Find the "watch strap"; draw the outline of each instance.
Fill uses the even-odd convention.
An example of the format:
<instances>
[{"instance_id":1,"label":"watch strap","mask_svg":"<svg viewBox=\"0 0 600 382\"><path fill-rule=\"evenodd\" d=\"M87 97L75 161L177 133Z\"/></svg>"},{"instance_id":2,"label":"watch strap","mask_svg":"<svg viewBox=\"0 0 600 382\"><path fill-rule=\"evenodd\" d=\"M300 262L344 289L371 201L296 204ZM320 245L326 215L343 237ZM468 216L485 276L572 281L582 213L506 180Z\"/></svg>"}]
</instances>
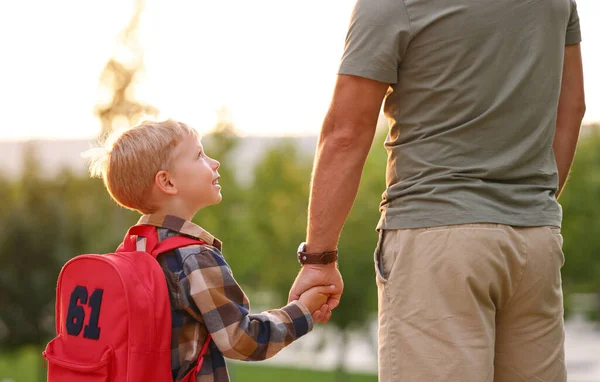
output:
<instances>
[{"instance_id":1,"label":"watch strap","mask_svg":"<svg viewBox=\"0 0 600 382\"><path fill-rule=\"evenodd\" d=\"M307 264L329 264L337 261L338 257L338 251L336 248L335 250L318 253L298 252L298 260L301 265Z\"/></svg>"}]
</instances>

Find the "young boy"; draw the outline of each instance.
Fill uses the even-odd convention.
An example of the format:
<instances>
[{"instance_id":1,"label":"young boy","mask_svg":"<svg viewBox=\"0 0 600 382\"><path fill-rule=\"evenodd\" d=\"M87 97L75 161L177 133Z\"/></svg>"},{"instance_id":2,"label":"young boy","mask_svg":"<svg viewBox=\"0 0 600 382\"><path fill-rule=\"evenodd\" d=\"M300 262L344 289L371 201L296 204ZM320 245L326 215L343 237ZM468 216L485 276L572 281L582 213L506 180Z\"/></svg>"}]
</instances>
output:
<instances>
[{"instance_id":1,"label":"young boy","mask_svg":"<svg viewBox=\"0 0 600 382\"><path fill-rule=\"evenodd\" d=\"M102 148L93 150L90 165L91 175L102 177L110 195L120 205L144 214L137 224L156 225L159 241L175 235L184 235L203 240L208 245L192 245L160 254L157 259L164 272L169 290L172 315L171 359L173 381L179 381L193 366L208 335L213 336L197 381L229 381L224 357L251 361L262 360L271 357L293 341L313 329L313 321L311 315L325 303L332 289L328 286L310 289L297 300L283 307L258 314L250 314L248 298L234 279L230 269L221 252L221 242L209 233L191 221L196 212L203 207L219 203L222 199L219 182L219 162L206 155L197 132L180 122L169 120L161 122L145 122L110 138Z\"/></svg>"}]
</instances>

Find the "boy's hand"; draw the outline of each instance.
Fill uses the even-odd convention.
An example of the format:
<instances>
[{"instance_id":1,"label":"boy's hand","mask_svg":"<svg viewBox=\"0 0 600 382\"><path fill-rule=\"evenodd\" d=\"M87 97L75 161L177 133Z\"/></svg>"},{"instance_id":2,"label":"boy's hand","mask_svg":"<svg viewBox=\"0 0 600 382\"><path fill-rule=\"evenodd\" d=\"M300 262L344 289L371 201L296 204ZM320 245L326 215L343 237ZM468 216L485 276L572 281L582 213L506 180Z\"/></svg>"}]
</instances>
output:
<instances>
[{"instance_id":1,"label":"boy's hand","mask_svg":"<svg viewBox=\"0 0 600 382\"><path fill-rule=\"evenodd\" d=\"M329 286L320 286L312 287L300 295L299 301L310 311L311 315L320 309L327 301L332 292L336 289L334 285Z\"/></svg>"}]
</instances>

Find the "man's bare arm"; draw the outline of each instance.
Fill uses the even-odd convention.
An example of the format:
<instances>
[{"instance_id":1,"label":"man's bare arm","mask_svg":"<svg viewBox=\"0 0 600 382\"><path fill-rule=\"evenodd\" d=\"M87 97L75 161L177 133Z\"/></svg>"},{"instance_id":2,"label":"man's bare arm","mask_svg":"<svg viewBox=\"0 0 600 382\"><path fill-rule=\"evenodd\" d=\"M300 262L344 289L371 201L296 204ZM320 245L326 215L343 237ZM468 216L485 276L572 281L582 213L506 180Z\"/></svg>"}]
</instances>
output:
<instances>
[{"instance_id":1,"label":"man's bare arm","mask_svg":"<svg viewBox=\"0 0 600 382\"><path fill-rule=\"evenodd\" d=\"M337 81L329 110L322 126L313 169L309 206L307 238L307 252L320 252L330 250L336 247L343 226L355 199L366 158L372 143L382 102L388 88L388 84L356 76L339 75Z\"/></svg>"},{"instance_id":2,"label":"man's bare arm","mask_svg":"<svg viewBox=\"0 0 600 382\"><path fill-rule=\"evenodd\" d=\"M557 121L556 132L553 144L553 149L557 164L559 179L558 198L565 184L573 161L581 124L585 111L585 104L582 61L580 48L580 44L573 44L565 47L562 81L557 116Z\"/></svg>"}]
</instances>

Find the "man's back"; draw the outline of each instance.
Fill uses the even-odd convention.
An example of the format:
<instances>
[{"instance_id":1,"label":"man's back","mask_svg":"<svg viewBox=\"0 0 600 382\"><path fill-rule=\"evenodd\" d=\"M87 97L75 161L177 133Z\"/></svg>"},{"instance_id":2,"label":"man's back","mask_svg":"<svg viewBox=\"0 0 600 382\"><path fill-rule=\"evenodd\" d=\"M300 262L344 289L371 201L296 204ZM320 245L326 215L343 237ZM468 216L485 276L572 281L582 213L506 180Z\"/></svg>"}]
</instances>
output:
<instances>
[{"instance_id":1,"label":"man's back","mask_svg":"<svg viewBox=\"0 0 600 382\"><path fill-rule=\"evenodd\" d=\"M359 1L354 16L340 73L358 75L394 84L385 101L384 111L392 123L386 146L390 152L387 175L388 188L384 196L384 213L379 227L388 229L411 228L481 222L490 222L524 226L560 225L561 211L555 197L558 179L552 146L556 122L564 46L579 42L580 36L574 2L567 0L508 0L471 0L436 2L421 0L387 0L373 2ZM380 41L378 49L371 46L373 39Z\"/></svg>"},{"instance_id":2,"label":"man's back","mask_svg":"<svg viewBox=\"0 0 600 382\"><path fill-rule=\"evenodd\" d=\"M563 311L560 271L565 259L561 247L560 210L555 197L569 170L585 108L579 30L574 0L358 0L348 33L344 55L330 105L321 130L312 177L308 219L307 247L311 252L327 251L335 246L358 189L360 175L375 132L376 121L383 99L391 127L387 143L389 159L382 223L374 258L378 293L378 359L380 381L565 381ZM306 286L340 279L336 268L302 269L292 295L298 295Z\"/></svg>"}]
</instances>

